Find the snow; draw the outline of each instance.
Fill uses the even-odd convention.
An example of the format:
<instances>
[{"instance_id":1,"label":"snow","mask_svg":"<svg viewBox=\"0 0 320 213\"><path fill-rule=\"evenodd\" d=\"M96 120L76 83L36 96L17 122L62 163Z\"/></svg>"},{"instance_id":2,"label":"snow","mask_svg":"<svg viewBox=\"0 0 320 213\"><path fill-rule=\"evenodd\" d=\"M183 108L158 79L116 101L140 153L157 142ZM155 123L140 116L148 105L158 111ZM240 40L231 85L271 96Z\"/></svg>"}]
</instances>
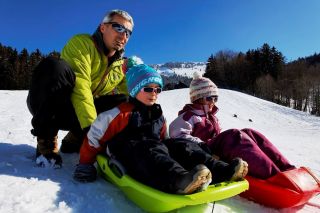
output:
<instances>
[{"instance_id":1,"label":"snow","mask_svg":"<svg viewBox=\"0 0 320 213\"><path fill-rule=\"evenodd\" d=\"M183 76L191 77L192 78L194 72L196 72L196 71L202 74L204 74L206 66L205 64L201 65L196 65L191 68L187 67L179 68L173 68L172 70L175 74Z\"/></svg>"},{"instance_id":2,"label":"snow","mask_svg":"<svg viewBox=\"0 0 320 213\"><path fill-rule=\"evenodd\" d=\"M160 68L156 68L158 72L162 75L167 76L171 76L175 74L178 75L192 78L194 72L197 72L203 75L205 72L206 64L198 62L194 62L192 63L191 63L190 67L187 67L186 64L181 64L182 67L180 68L173 68L171 69L167 67L163 67L162 65L157 65L161 67Z\"/></svg>"},{"instance_id":3,"label":"snow","mask_svg":"<svg viewBox=\"0 0 320 213\"><path fill-rule=\"evenodd\" d=\"M31 118L25 102L28 91L0 91L0 115L0 212L10 213L17 212L57 212L61 213L78 212L144 212L125 197L123 193L116 187L99 177L95 183L82 184L74 181L71 177L78 160L78 154L61 154L64 162L62 169L42 168L36 167L34 158L36 143L36 139L30 133L31 126L30 122ZM248 127L256 129L265 134L292 163L298 166L308 166L320 177L320 161L318 152L320 151L320 118L309 115L305 113L277 105L242 93L220 89L220 98L217 104L219 108L218 116L223 129ZM159 96L159 101L169 124L176 117L177 113L188 100L188 89L182 89L162 92ZM279 212L275 209L270 209L235 195L235 197L217 202L214 208L215 212ZM282 209L281 212L320 212L320 195L301 208ZM66 132L59 132L59 139L62 139ZM232 115L237 114L237 119Z\"/></svg>"}]
</instances>

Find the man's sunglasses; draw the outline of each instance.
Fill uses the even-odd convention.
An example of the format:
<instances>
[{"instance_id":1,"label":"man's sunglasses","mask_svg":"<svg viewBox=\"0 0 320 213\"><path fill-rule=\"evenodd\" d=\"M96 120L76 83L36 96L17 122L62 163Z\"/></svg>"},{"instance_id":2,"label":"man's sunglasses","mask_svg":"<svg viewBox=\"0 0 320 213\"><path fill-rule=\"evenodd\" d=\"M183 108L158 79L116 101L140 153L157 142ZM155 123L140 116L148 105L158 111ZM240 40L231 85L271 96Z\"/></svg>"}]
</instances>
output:
<instances>
[{"instance_id":1,"label":"man's sunglasses","mask_svg":"<svg viewBox=\"0 0 320 213\"><path fill-rule=\"evenodd\" d=\"M121 33L125 32L127 38L129 38L131 36L132 32L132 31L128 29L124 26L116 22L107 22L104 24L111 24L112 27L116 32Z\"/></svg>"},{"instance_id":2,"label":"man's sunglasses","mask_svg":"<svg viewBox=\"0 0 320 213\"><path fill-rule=\"evenodd\" d=\"M209 102L213 102L211 101L217 102L218 100L218 96L207 96L209 97L205 97L205 100Z\"/></svg>"},{"instance_id":3,"label":"man's sunglasses","mask_svg":"<svg viewBox=\"0 0 320 213\"><path fill-rule=\"evenodd\" d=\"M150 93L154 92L158 94L161 93L162 89L158 87L156 88L148 87L144 87L140 90L148 93Z\"/></svg>"}]
</instances>

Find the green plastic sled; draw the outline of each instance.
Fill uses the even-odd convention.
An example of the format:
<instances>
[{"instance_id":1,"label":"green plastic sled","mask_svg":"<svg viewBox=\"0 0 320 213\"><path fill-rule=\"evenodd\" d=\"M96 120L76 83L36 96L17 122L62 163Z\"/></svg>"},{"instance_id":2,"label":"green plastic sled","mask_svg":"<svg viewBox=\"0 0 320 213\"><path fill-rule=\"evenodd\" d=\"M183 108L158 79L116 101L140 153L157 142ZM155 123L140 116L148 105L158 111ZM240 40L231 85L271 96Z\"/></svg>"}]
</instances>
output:
<instances>
[{"instance_id":1,"label":"green plastic sled","mask_svg":"<svg viewBox=\"0 0 320 213\"><path fill-rule=\"evenodd\" d=\"M200 192L188 195L169 194L158 190L143 184L137 181L126 174L122 174L121 170L113 164L109 165L108 157L104 155L98 155L97 158L98 168L102 177L109 181L118 187L124 192L126 196L144 210L148 212L166 212L189 206L195 207L195 205L199 205L221 200L234 196L248 189L249 185L246 180L234 182L224 182L209 186L207 190Z\"/></svg>"}]
</instances>

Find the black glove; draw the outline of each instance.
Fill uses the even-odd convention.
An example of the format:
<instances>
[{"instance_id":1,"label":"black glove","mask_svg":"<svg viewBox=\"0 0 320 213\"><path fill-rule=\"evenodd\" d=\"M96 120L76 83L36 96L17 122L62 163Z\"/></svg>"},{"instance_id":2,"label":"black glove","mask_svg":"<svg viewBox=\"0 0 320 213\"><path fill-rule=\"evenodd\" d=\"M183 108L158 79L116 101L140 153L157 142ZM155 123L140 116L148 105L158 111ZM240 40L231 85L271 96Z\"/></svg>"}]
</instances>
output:
<instances>
[{"instance_id":1,"label":"black glove","mask_svg":"<svg viewBox=\"0 0 320 213\"><path fill-rule=\"evenodd\" d=\"M93 164L78 164L74 172L73 178L77 181L82 182L92 182L96 180L97 176L97 171Z\"/></svg>"}]
</instances>

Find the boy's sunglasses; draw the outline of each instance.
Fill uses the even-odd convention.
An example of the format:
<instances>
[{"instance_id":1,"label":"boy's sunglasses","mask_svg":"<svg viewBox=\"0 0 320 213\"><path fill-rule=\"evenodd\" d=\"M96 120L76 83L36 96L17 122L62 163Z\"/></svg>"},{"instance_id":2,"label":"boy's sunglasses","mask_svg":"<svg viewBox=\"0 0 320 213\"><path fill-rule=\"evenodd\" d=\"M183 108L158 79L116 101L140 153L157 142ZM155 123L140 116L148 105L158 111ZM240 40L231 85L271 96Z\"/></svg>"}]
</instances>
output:
<instances>
[{"instance_id":1,"label":"boy's sunglasses","mask_svg":"<svg viewBox=\"0 0 320 213\"><path fill-rule=\"evenodd\" d=\"M207 96L209 97L205 97L205 100L209 102L213 102L211 101L217 102L218 100L218 96Z\"/></svg>"},{"instance_id":2,"label":"boy's sunglasses","mask_svg":"<svg viewBox=\"0 0 320 213\"><path fill-rule=\"evenodd\" d=\"M148 93L150 93L154 92L158 94L161 93L162 89L158 87L157 88L149 87L144 87L140 90Z\"/></svg>"},{"instance_id":3,"label":"boy's sunglasses","mask_svg":"<svg viewBox=\"0 0 320 213\"><path fill-rule=\"evenodd\" d=\"M116 32L121 33L125 32L127 38L129 38L131 36L132 32L132 31L128 29L124 26L116 22L107 22L104 24L111 24L112 27Z\"/></svg>"}]
</instances>

